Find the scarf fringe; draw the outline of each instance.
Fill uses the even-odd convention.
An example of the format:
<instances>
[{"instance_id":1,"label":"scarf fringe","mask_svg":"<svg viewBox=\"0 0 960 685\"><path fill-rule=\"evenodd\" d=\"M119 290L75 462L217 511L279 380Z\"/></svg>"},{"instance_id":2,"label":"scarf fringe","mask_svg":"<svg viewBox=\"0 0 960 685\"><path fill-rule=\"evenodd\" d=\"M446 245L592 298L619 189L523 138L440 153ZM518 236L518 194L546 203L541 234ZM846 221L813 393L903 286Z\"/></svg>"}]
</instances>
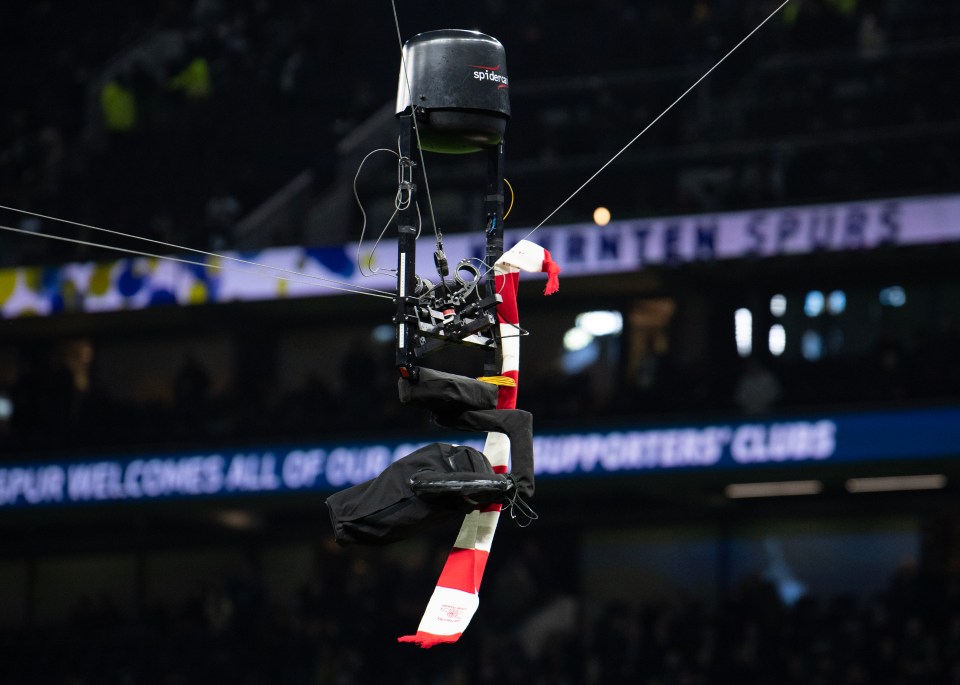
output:
<instances>
[{"instance_id":1,"label":"scarf fringe","mask_svg":"<svg viewBox=\"0 0 960 685\"><path fill-rule=\"evenodd\" d=\"M544 295L548 296L556 293L559 289L559 276L561 269L557 263L553 261L552 257L549 250L544 249L544 256L541 271L548 274L548 280L544 291Z\"/></svg>"},{"instance_id":2,"label":"scarf fringe","mask_svg":"<svg viewBox=\"0 0 960 685\"><path fill-rule=\"evenodd\" d=\"M457 642L463 633L457 633L450 635L438 635L419 631L414 635L402 636L397 638L399 643L413 643L418 645L423 649L428 649L440 644L449 644Z\"/></svg>"}]
</instances>

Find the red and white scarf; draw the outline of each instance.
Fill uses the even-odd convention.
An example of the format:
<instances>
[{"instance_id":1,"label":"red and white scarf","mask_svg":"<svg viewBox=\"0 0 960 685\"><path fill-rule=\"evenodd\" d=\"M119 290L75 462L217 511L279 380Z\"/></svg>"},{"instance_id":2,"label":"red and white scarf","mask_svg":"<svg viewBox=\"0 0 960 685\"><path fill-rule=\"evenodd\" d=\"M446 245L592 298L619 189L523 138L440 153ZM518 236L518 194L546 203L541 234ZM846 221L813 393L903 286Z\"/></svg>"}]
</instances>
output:
<instances>
[{"instance_id":1,"label":"red and white scarf","mask_svg":"<svg viewBox=\"0 0 960 685\"><path fill-rule=\"evenodd\" d=\"M437 644L456 642L467 627L479 605L479 589L501 511L501 504L493 504L473 511L466 516L423 615L416 634L399 637L397 641L415 643L426 649ZM514 386L499 386L497 409L515 409L516 403L519 364L520 334L517 295L520 271L548 273L548 279L544 294L549 295L557 291L560 268L553 262L549 251L529 241L522 240L497 261L494 269L496 289L503 301L496 307L501 339L502 361L501 374L513 380ZM497 473L507 473L510 453L509 441L504 433L489 432L483 451Z\"/></svg>"}]
</instances>

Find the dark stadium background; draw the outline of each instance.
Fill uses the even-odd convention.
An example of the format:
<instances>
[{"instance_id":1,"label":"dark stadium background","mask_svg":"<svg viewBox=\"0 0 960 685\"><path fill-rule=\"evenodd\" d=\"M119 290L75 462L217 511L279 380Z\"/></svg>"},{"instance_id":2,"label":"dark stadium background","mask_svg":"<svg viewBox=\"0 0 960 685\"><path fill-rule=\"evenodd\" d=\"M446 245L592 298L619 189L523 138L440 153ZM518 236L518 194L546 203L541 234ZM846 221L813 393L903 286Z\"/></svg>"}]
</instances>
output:
<instances>
[{"instance_id":1,"label":"dark stadium background","mask_svg":"<svg viewBox=\"0 0 960 685\"><path fill-rule=\"evenodd\" d=\"M960 443L945 443L936 455L845 462L805 461L757 470L706 469L540 479L533 505L541 518L525 530L501 520L473 624L458 644L422 651L394 639L415 629L455 532L450 528L386 549L339 549L333 542L321 492L0 509L0 683L372 683L425 684L960 684ZM350 186L362 155L395 140L394 99L400 52L390 3L173 0L154 2L4 3L0 47L0 204L210 251L336 245L358 238L361 219ZM542 299L536 280L520 287L523 376L518 400L546 433L801 420L805 417L954 410L960 405L960 242L654 265L630 274L562 277L559 294ZM608 206L614 221L904 198L951 198L960 192L960 7L947 0L794 0L549 222L556 225L590 222L595 206ZM0 467L338 441L389 441L437 434L421 414L398 406L391 349L372 336L392 315L390 304L344 296L4 319L0 325ZM397 3L402 37L437 28L476 28L500 39L507 51L513 114L506 133L507 176L517 194L510 227L533 227L777 6L765 0L441 2ZM479 230L483 159L432 155L427 159L437 218L447 235ZM0 268L117 259L97 248L5 233L0 236ZM593 310L620 311L623 331L598 339L582 369L562 344L579 313ZM393 199L395 170L381 159L366 166L358 188L378 218ZM102 235L11 211L0 211L1 224L99 242ZM934 489L857 493L851 478L933 476ZM739 498L731 484L817 482L813 494ZM102 94L111 84L133 95L135 118L119 123L108 118ZM752 351L737 353L735 311L752 312ZM769 394L754 403L736 390L748 374L762 374ZM772 354L766 331L782 321L787 337L782 354ZM833 297L833 313L805 314L814 292ZM905 431L906 444L945 441L919 428ZM473 374L456 349L436 363ZM783 319L770 310L773 299L787 303Z\"/></svg>"}]
</instances>

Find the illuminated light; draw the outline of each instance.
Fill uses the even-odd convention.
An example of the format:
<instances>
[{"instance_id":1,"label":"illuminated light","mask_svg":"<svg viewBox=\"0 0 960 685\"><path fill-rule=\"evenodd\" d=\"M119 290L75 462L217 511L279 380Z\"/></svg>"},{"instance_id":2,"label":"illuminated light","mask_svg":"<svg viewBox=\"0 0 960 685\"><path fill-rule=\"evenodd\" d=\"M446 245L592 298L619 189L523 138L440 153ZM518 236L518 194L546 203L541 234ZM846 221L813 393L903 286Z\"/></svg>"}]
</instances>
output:
<instances>
[{"instance_id":1,"label":"illuminated light","mask_svg":"<svg viewBox=\"0 0 960 685\"><path fill-rule=\"evenodd\" d=\"M906 302L906 294L904 288L900 286L891 286L881 290L879 294L879 300L881 305L896 308L904 306Z\"/></svg>"},{"instance_id":2,"label":"illuminated light","mask_svg":"<svg viewBox=\"0 0 960 685\"><path fill-rule=\"evenodd\" d=\"M780 324L775 324L769 329L768 340L768 345L770 353L775 356L781 356L785 350L786 344L786 334L784 326Z\"/></svg>"},{"instance_id":3,"label":"illuminated light","mask_svg":"<svg viewBox=\"0 0 960 685\"><path fill-rule=\"evenodd\" d=\"M823 488L822 482L815 480L768 482L729 484L725 489L725 496L731 499L813 495L821 493Z\"/></svg>"},{"instance_id":4,"label":"illuminated light","mask_svg":"<svg viewBox=\"0 0 960 685\"><path fill-rule=\"evenodd\" d=\"M389 324L383 324L375 327L372 331L371 335L373 340L377 343L383 344L391 342L395 339L395 335L396 331L394 326Z\"/></svg>"},{"instance_id":5,"label":"illuminated light","mask_svg":"<svg viewBox=\"0 0 960 685\"><path fill-rule=\"evenodd\" d=\"M782 294L776 294L771 297L770 304L770 311L773 316L780 317L786 313L787 305L787 298Z\"/></svg>"},{"instance_id":6,"label":"illuminated light","mask_svg":"<svg viewBox=\"0 0 960 685\"><path fill-rule=\"evenodd\" d=\"M834 315L842 314L846 307L846 295L844 291L840 290L834 290L827 296L826 307L829 314Z\"/></svg>"},{"instance_id":7,"label":"illuminated light","mask_svg":"<svg viewBox=\"0 0 960 685\"><path fill-rule=\"evenodd\" d=\"M819 332L808 330L803 333L801 340L801 353L803 357L809 361L817 361L823 357L823 339Z\"/></svg>"},{"instance_id":8,"label":"illuminated light","mask_svg":"<svg viewBox=\"0 0 960 685\"><path fill-rule=\"evenodd\" d=\"M593 219L596 225L601 226L605 226L611 221L611 213L606 207L600 206L595 209L593 213Z\"/></svg>"},{"instance_id":9,"label":"illuminated light","mask_svg":"<svg viewBox=\"0 0 960 685\"><path fill-rule=\"evenodd\" d=\"M743 308L735 310L735 340L738 353L741 357L748 357L752 351L752 314L749 309Z\"/></svg>"},{"instance_id":10,"label":"illuminated light","mask_svg":"<svg viewBox=\"0 0 960 685\"><path fill-rule=\"evenodd\" d=\"M588 347L594 340L594 335L582 328L570 328L564 335L563 340L564 349L569 352L574 352L582 350Z\"/></svg>"},{"instance_id":11,"label":"illuminated light","mask_svg":"<svg viewBox=\"0 0 960 685\"><path fill-rule=\"evenodd\" d=\"M563 341L565 351L561 359L561 366L568 375L578 374L588 368L598 360L600 355L600 346L593 335L583 328L575 327L568 330L564 336Z\"/></svg>"},{"instance_id":12,"label":"illuminated light","mask_svg":"<svg viewBox=\"0 0 960 685\"><path fill-rule=\"evenodd\" d=\"M947 484L947 477L942 474L930 474L924 475L853 478L846 481L845 487L851 493L929 490L944 489Z\"/></svg>"},{"instance_id":13,"label":"illuminated light","mask_svg":"<svg viewBox=\"0 0 960 685\"><path fill-rule=\"evenodd\" d=\"M583 312L576 317L575 322L576 327L585 331L596 337L621 333L623 326L623 318L621 313L617 311L601 311Z\"/></svg>"},{"instance_id":14,"label":"illuminated light","mask_svg":"<svg viewBox=\"0 0 960 685\"><path fill-rule=\"evenodd\" d=\"M822 292L815 290L807 293L804 303L804 311L809 318L817 317L823 312L825 304L825 299Z\"/></svg>"},{"instance_id":15,"label":"illuminated light","mask_svg":"<svg viewBox=\"0 0 960 685\"><path fill-rule=\"evenodd\" d=\"M236 530L253 530L258 529L261 525L259 518L247 511L241 510L225 510L214 513L214 516L218 523L222 526Z\"/></svg>"}]
</instances>

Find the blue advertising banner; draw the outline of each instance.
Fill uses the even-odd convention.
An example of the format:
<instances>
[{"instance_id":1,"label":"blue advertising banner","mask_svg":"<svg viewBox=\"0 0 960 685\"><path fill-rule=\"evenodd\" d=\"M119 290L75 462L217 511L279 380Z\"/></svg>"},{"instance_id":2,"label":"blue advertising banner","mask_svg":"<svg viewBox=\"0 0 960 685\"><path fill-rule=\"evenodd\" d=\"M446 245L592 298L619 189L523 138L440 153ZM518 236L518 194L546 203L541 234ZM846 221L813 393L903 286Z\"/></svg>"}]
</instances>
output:
<instances>
[{"instance_id":1,"label":"blue advertising banner","mask_svg":"<svg viewBox=\"0 0 960 685\"><path fill-rule=\"evenodd\" d=\"M960 457L960 406L938 408L812 416L777 420L660 426L641 426L619 430L579 431L542 434L535 438L536 473L542 479L685 470L756 469L768 465L856 463L890 460ZM0 467L0 509L99 502L146 501L173 498L199 498L260 493L330 492L373 478L394 461L422 446L426 442L384 442L265 446L259 448L36 463ZM450 440L482 449L482 440L459 440L452 436Z\"/></svg>"},{"instance_id":2,"label":"blue advertising banner","mask_svg":"<svg viewBox=\"0 0 960 685\"><path fill-rule=\"evenodd\" d=\"M933 245L960 241L960 195L955 194L680 216L614 221L602 227L589 223L541 227L532 239L549 250L563 269L564 278L638 272L650 266L744 258L778 257L828 251L866 250L914 245ZM0 319L54 315L65 312L100 312L335 295L360 287L393 292L396 281L384 272L370 275L397 262L395 240L320 247L276 247L249 253L229 252L220 257L204 254L178 255L179 262L143 257L70 264L59 267L22 267L0 270ZM483 233L446 235L444 249L453 263L463 259L484 259ZM417 263L431 264L434 244L422 240L417 253ZM504 234L507 247L530 233L530 229L511 229Z\"/></svg>"},{"instance_id":3,"label":"blue advertising banner","mask_svg":"<svg viewBox=\"0 0 960 685\"><path fill-rule=\"evenodd\" d=\"M960 456L960 407L815 416L799 419L635 429L631 430L545 435L535 440L538 476L619 473L689 469L744 469L767 465L785 465L807 463L850 463L890 460L906 460Z\"/></svg>"}]
</instances>

